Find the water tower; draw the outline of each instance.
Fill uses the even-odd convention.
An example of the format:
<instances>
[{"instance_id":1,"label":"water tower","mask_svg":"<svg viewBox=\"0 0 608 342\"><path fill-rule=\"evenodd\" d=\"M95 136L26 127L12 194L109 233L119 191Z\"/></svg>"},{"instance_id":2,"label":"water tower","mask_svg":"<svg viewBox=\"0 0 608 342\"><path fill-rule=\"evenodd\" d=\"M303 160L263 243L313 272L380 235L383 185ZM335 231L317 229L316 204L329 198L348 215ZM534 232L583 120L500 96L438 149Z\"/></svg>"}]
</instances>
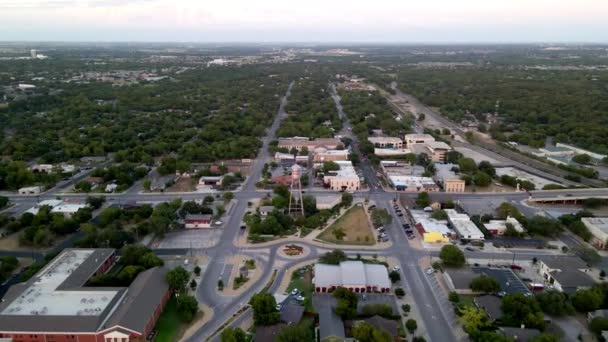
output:
<instances>
[{"instance_id":1,"label":"water tower","mask_svg":"<svg viewBox=\"0 0 608 342\"><path fill-rule=\"evenodd\" d=\"M303 204L301 183L300 179L301 175L301 167L295 163L291 168L291 180L289 206L289 214L293 216L304 216L304 209Z\"/></svg>"}]
</instances>

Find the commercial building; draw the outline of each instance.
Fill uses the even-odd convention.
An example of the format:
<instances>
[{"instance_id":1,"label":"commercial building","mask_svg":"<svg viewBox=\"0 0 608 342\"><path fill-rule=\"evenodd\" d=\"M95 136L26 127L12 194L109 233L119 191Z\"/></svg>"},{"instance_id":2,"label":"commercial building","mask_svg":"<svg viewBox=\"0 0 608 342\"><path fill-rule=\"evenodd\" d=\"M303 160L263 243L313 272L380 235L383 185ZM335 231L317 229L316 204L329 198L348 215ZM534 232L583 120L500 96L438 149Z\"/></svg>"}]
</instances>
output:
<instances>
[{"instance_id":1,"label":"commercial building","mask_svg":"<svg viewBox=\"0 0 608 342\"><path fill-rule=\"evenodd\" d=\"M29 187L25 187L18 189L18 193L21 195L26 195L39 194L42 192L43 188L40 186L33 186Z\"/></svg>"},{"instance_id":2,"label":"commercial building","mask_svg":"<svg viewBox=\"0 0 608 342\"><path fill-rule=\"evenodd\" d=\"M86 204L65 202L61 200L43 200L38 203L34 206L25 212L37 215L39 211L42 207L51 207L50 212L63 214L67 218L69 218L75 213L79 210L88 207Z\"/></svg>"},{"instance_id":3,"label":"commercial building","mask_svg":"<svg viewBox=\"0 0 608 342\"><path fill-rule=\"evenodd\" d=\"M170 291L165 279L167 269L157 267L147 270L139 274L129 287L89 287L85 285L91 277L108 272L115 260L115 251L111 249L66 249L27 282L11 286L0 304L0 338L15 342L98 342L119 341L123 342L146 341L170 296Z\"/></svg>"},{"instance_id":4,"label":"commercial building","mask_svg":"<svg viewBox=\"0 0 608 342\"><path fill-rule=\"evenodd\" d=\"M436 172L435 178L440 185L442 185L445 192L465 192L465 182L466 181L462 180L452 169L457 166L453 164L435 164Z\"/></svg>"},{"instance_id":5,"label":"commercial building","mask_svg":"<svg viewBox=\"0 0 608 342\"><path fill-rule=\"evenodd\" d=\"M210 228L211 226L212 215L205 215L187 214L184 220L184 224L185 228L189 229L206 228Z\"/></svg>"},{"instance_id":6,"label":"commercial building","mask_svg":"<svg viewBox=\"0 0 608 342\"><path fill-rule=\"evenodd\" d=\"M424 143L435 141L434 137L428 134L409 134L405 135L405 141L408 148L412 145L417 144L426 144Z\"/></svg>"},{"instance_id":7,"label":"commercial building","mask_svg":"<svg viewBox=\"0 0 608 342\"><path fill-rule=\"evenodd\" d=\"M582 223L584 224L592 235L591 243L598 249L605 249L608 245L608 217L585 217L581 219Z\"/></svg>"},{"instance_id":8,"label":"commercial building","mask_svg":"<svg viewBox=\"0 0 608 342\"><path fill-rule=\"evenodd\" d=\"M53 165L51 164L38 164L34 165L29 168L32 172L37 173L48 173L46 174L53 172Z\"/></svg>"},{"instance_id":9,"label":"commercial building","mask_svg":"<svg viewBox=\"0 0 608 342\"><path fill-rule=\"evenodd\" d=\"M448 216L448 221L450 224L458 234L461 239L475 241L484 241L484 235L475 224L475 223L471 221L469 216L465 214L459 213L453 209L444 209Z\"/></svg>"},{"instance_id":10,"label":"commercial building","mask_svg":"<svg viewBox=\"0 0 608 342\"><path fill-rule=\"evenodd\" d=\"M399 149L403 148L403 142L401 138L395 137L368 137L368 141L372 143L375 147L382 148L386 148Z\"/></svg>"},{"instance_id":11,"label":"commercial building","mask_svg":"<svg viewBox=\"0 0 608 342\"><path fill-rule=\"evenodd\" d=\"M445 163L446 159L446 153L452 148L448 144L438 141L429 141L425 145L429 152L429 156L432 161L440 163Z\"/></svg>"},{"instance_id":12,"label":"commercial building","mask_svg":"<svg viewBox=\"0 0 608 342\"><path fill-rule=\"evenodd\" d=\"M435 192L439 191L439 188L432 178L426 177L412 176L390 175L389 174L388 179L390 184L394 189L398 191L413 192Z\"/></svg>"},{"instance_id":13,"label":"commercial building","mask_svg":"<svg viewBox=\"0 0 608 342\"><path fill-rule=\"evenodd\" d=\"M374 153L376 156L383 157L397 156L404 155L411 153L412 153L411 150L403 148L396 149L390 148L374 148Z\"/></svg>"},{"instance_id":14,"label":"commercial building","mask_svg":"<svg viewBox=\"0 0 608 342\"><path fill-rule=\"evenodd\" d=\"M398 161L384 160L380 162L381 171L387 177L392 175L397 176L421 176L425 171L424 167L417 165L412 165L406 162Z\"/></svg>"},{"instance_id":15,"label":"commercial building","mask_svg":"<svg viewBox=\"0 0 608 342\"><path fill-rule=\"evenodd\" d=\"M348 160L349 150L329 150L322 147L318 147L313 152L313 162L317 163L321 163L327 161L344 161Z\"/></svg>"},{"instance_id":16,"label":"commercial building","mask_svg":"<svg viewBox=\"0 0 608 342\"><path fill-rule=\"evenodd\" d=\"M289 138L278 138L278 148L285 148L289 150L293 148L299 151L304 147L311 151L319 147L322 147L331 150L335 150L340 146L344 147L343 143L339 139L335 138L319 138L312 140L307 137L293 137Z\"/></svg>"},{"instance_id":17,"label":"commercial building","mask_svg":"<svg viewBox=\"0 0 608 342\"><path fill-rule=\"evenodd\" d=\"M410 210L410 214L414 222L415 228L423 238L423 241L427 243L448 243L452 239L456 238L456 235L454 231L448 228L447 221L438 220L431 218L431 214L422 210Z\"/></svg>"},{"instance_id":18,"label":"commercial building","mask_svg":"<svg viewBox=\"0 0 608 342\"><path fill-rule=\"evenodd\" d=\"M390 291L391 283L389 279L387 269L384 265L372 264L365 264L360 261L345 261L337 265L332 265L317 263L314 267L314 273L313 284L316 292L324 293L332 291L339 287L343 287L353 292L359 293L374 292L387 293Z\"/></svg>"},{"instance_id":19,"label":"commercial building","mask_svg":"<svg viewBox=\"0 0 608 342\"><path fill-rule=\"evenodd\" d=\"M483 226L493 235L503 235L507 229L507 224L510 224L517 232L522 233L524 232L524 229L520 222L513 217L509 216L504 220L491 220Z\"/></svg>"},{"instance_id":20,"label":"commercial building","mask_svg":"<svg viewBox=\"0 0 608 342\"><path fill-rule=\"evenodd\" d=\"M592 287L595 283L593 279L588 275L590 269L586 262L577 257L540 257L538 263L538 267L539 273L548 285L559 291L571 294L580 289L584 289Z\"/></svg>"},{"instance_id":21,"label":"commercial building","mask_svg":"<svg viewBox=\"0 0 608 342\"><path fill-rule=\"evenodd\" d=\"M339 191L355 191L360 189L361 180L350 161L336 161L340 168L340 170L330 172L330 173L324 176L323 180L325 185L332 190Z\"/></svg>"}]
</instances>

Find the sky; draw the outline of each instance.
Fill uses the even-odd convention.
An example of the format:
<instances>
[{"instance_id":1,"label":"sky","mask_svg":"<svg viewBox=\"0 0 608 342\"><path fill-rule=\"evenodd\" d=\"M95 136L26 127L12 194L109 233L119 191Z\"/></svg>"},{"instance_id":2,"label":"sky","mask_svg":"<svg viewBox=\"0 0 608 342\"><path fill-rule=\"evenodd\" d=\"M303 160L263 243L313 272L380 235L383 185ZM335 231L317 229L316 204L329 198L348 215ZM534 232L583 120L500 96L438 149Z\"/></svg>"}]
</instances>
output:
<instances>
[{"instance_id":1,"label":"sky","mask_svg":"<svg viewBox=\"0 0 608 342\"><path fill-rule=\"evenodd\" d=\"M0 41L135 41L158 42L382 42L401 43L540 42L608 42L608 0L335 0L47 0L0 0Z\"/></svg>"}]
</instances>

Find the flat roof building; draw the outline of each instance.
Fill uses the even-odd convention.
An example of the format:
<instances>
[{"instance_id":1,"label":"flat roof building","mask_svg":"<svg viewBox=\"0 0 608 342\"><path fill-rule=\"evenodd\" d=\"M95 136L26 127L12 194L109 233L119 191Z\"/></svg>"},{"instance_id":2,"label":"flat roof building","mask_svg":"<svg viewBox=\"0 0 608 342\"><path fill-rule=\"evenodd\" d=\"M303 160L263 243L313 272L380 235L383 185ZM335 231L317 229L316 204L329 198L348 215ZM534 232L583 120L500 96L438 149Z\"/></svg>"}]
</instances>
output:
<instances>
[{"instance_id":1,"label":"flat roof building","mask_svg":"<svg viewBox=\"0 0 608 342\"><path fill-rule=\"evenodd\" d=\"M471 221L469 216L465 214L459 213L453 209L445 209L445 211L448 216L448 221L456 231L461 239L470 240L482 241L485 239L484 235L475 224L475 223Z\"/></svg>"},{"instance_id":2,"label":"flat roof building","mask_svg":"<svg viewBox=\"0 0 608 342\"><path fill-rule=\"evenodd\" d=\"M457 166L454 164L435 164L436 172L435 178L440 185L442 185L445 192L464 192L466 184L464 180L460 179L460 178L452 169Z\"/></svg>"},{"instance_id":3,"label":"flat roof building","mask_svg":"<svg viewBox=\"0 0 608 342\"><path fill-rule=\"evenodd\" d=\"M313 282L316 292L330 292L339 287L343 287L353 292L359 293L374 292L386 293L390 291L391 283L389 279L387 269L384 265L370 264L365 264L360 261L345 261L337 265L333 265L317 263L314 267L314 275Z\"/></svg>"},{"instance_id":4,"label":"flat roof building","mask_svg":"<svg viewBox=\"0 0 608 342\"><path fill-rule=\"evenodd\" d=\"M435 192L439 191L439 188L432 178L427 177L413 176L392 175L392 174L388 176L389 182L394 189L398 191L415 192Z\"/></svg>"},{"instance_id":5,"label":"flat roof building","mask_svg":"<svg viewBox=\"0 0 608 342\"><path fill-rule=\"evenodd\" d=\"M608 245L608 217L584 217L580 219L587 228L592 235L591 243L598 249L605 249Z\"/></svg>"},{"instance_id":6,"label":"flat roof building","mask_svg":"<svg viewBox=\"0 0 608 342\"><path fill-rule=\"evenodd\" d=\"M289 138L278 138L278 148L285 148L289 149L294 148L298 150L298 151L305 147L310 151L316 149L314 148L323 147L327 149L336 149L340 146L344 146L340 139L334 138L319 138L312 140L307 137L293 137Z\"/></svg>"},{"instance_id":7,"label":"flat roof building","mask_svg":"<svg viewBox=\"0 0 608 342\"><path fill-rule=\"evenodd\" d=\"M361 180L350 161L336 161L334 162L340 166L340 170L330 172L330 173L324 176L323 180L325 185L332 190L339 191L355 191L360 189L360 184Z\"/></svg>"},{"instance_id":8,"label":"flat roof building","mask_svg":"<svg viewBox=\"0 0 608 342\"><path fill-rule=\"evenodd\" d=\"M121 341L144 341L152 330L170 295L169 288L165 280L166 269L157 267L144 271L138 275L129 287L89 287L85 285L91 277L107 272L114 263L116 252L112 249L66 249L27 282L14 285L9 289L0 305L0 338L8 338L12 341L28 342L33 341L75 341L90 342Z\"/></svg>"},{"instance_id":9,"label":"flat roof building","mask_svg":"<svg viewBox=\"0 0 608 342\"><path fill-rule=\"evenodd\" d=\"M509 216L504 220L491 220L483 226L492 234L495 235L503 235L507 229L507 224L510 224L517 232L522 233L524 232L524 229L520 222L513 217Z\"/></svg>"},{"instance_id":10,"label":"flat roof building","mask_svg":"<svg viewBox=\"0 0 608 342\"><path fill-rule=\"evenodd\" d=\"M184 220L184 224L185 228L189 229L204 228L210 228L211 226L212 216L208 214L201 215L199 214L187 214Z\"/></svg>"},{"instance_id":11,"label":"flat roof building","mask_svg":"<svg viewBox=\"0 0 608 342\"><path fill-rule=\"evenodd\" d=\"M410 147L410 145L417 144L423 144L431 141L435 141L435 139L432 135L426 134L408 134L406 135L405 136L405 141L407 146Z\"/></svg>"},{"instance_id":12,"label":"flat roof building","mask_svg":"<svg viewBox=\"0 0 608 342\"><path fill-rule=\"evenodd\" d=\"M590 269L586 262L578 257L554 257L548 256L546 257L540 257L538 262L539 266L538 270L540 274L544 278L545 282L557 290L571 294L580 289L585 289L594 286L595 282L587 273Z\"/></svg>"},{"instance_id":13,"label":"flat roof building","mask_svg":"<svg viewBox=\"0 0 608 342\"><path fill-rule=\"evenodd\" d=\"M372 143L375 147L383 148L387 148L400 149L403 147L403 142L401 138L395 137L368 137L368 141Z\"/></svg>"},{"instance_id":14,"label":"flat roof building","mask_svg":"<svg viewBox=\"0 0 608 342\"><path fill-rule=\"evenodd\" d=\"M313 153L313 162L317 163L321 163L327 161L344 161L348 160L349 150L328 150L324 148L317 148Z\"/></svg>"}]
</instances>

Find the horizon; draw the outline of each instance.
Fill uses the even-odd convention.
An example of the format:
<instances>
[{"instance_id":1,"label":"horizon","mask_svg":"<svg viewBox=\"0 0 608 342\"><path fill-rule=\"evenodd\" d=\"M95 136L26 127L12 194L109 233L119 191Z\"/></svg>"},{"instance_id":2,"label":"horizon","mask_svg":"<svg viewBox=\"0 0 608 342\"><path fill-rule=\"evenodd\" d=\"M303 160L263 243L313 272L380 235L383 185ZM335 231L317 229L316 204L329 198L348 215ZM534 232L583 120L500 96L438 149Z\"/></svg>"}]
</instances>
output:
<instances>
[{"instance_id":1,"label":"horizon","mask_svg":"<svg viewBox=\"0 0 608 342\"><path fill-rule=\"evenodd\" d=\"M129 42L244 43L373 43L412 44L531 43L608 43L608 38L600 38L598 33L608 31L608 4L599 0L589 0L582 4L572 0L498 0L491 2L476 0L451 1L443 0L429 0L425 2L380 0L372 4L359 2L310 0L304 7L275 0L263 0L253 3L242 0L235 0L225 3L202 3L192 0L22 0L0 0L0 22L4 23L2 41L53 42Z\"/></svg>"}]
</instances>

